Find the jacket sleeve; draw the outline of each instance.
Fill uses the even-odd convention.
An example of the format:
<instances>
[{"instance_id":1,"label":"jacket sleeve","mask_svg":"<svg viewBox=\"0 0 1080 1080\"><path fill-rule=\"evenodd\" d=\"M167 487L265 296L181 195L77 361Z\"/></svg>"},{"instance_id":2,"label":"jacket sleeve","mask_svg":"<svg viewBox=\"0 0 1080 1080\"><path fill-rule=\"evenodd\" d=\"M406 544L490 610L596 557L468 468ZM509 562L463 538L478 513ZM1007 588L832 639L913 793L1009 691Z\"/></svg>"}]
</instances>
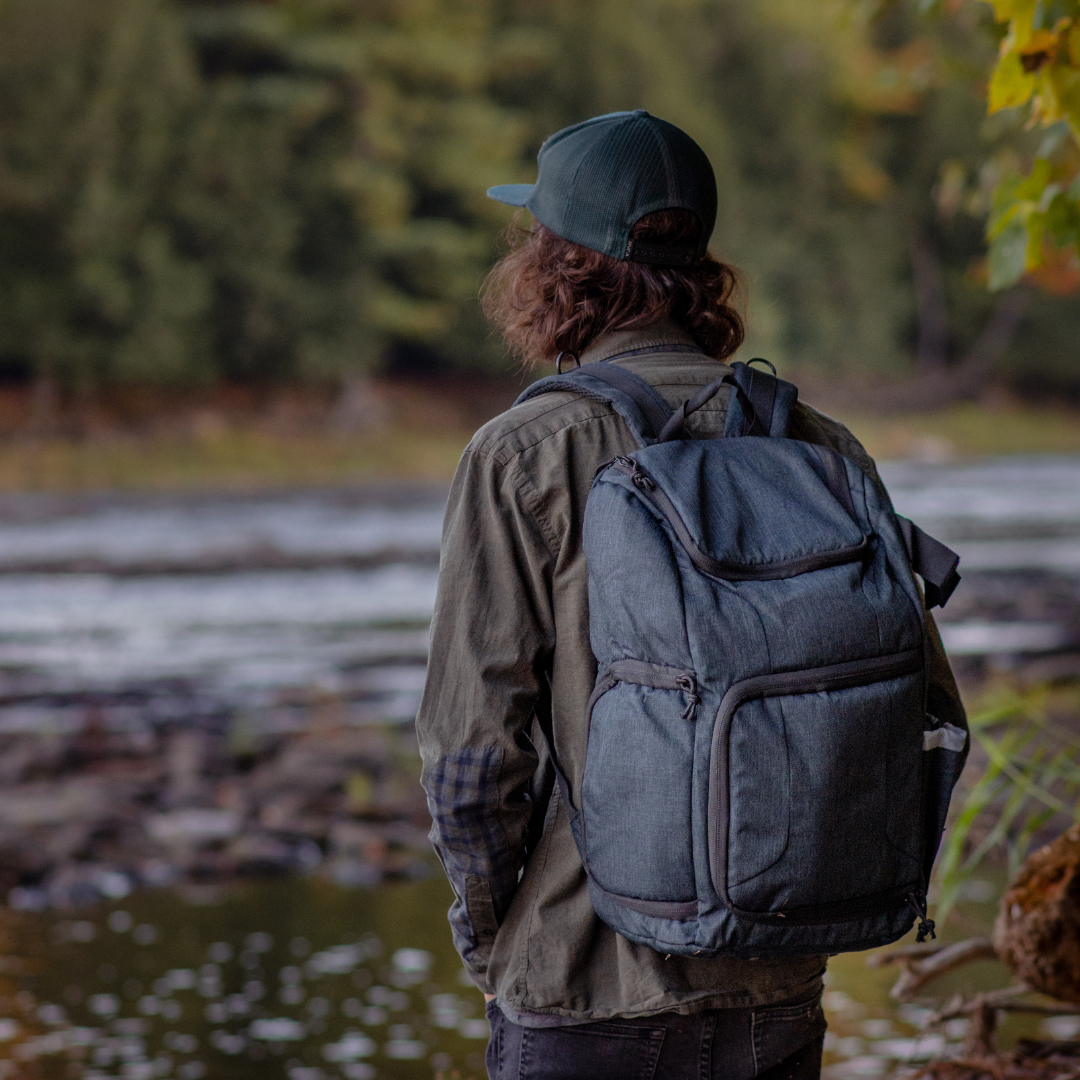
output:
<instances>
[{"instance_id":1,"label":"jacket sleeve","mask_svg":"<svg viewBox=\"0 0 1080 1080\"><path fill-rule=\"evenodd\" d=\"M455 945L474 980L482 988L495 933L517 886L531 813L529 786L539 758L527 734L551 654L554 636L551 603L551 543L539 526L530 483L513 461L507 465L476 449L466 449L453 483L445 518L437 600L431 633L428 675L417 723L423 766L422 780L433 824L430 836L456 895L449 914Z\"/></svg>"}]
</instances>

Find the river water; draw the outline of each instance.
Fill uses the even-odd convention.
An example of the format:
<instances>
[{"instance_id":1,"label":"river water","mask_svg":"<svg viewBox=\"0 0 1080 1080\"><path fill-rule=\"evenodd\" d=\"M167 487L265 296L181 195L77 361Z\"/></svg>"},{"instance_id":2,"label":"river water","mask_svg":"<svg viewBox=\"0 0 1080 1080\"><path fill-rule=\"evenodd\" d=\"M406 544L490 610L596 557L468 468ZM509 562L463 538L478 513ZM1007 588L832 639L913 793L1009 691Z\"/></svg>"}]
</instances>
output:
<instances>
[{"instance_id":1,"label":"river water","mask_svg":"<svg viewBox=\"0 0 1080 1080\"><path fill-rule=\"evenodd\" d=\"M289 703L299 691L335 696L345 725L407 727L416 711L424 675L427 625L434 602L443 492L432 487L217 497L7 497L0 502L0 734L72 732L88 721L128 731L175 723L215 724L240 714L257 731L302 732L308 715ZM0 1017L0 1080L34 1059L47 1074L91 1079L190 1080L265 1075L311 1080L483 1075L484 1021L479 993L461 982L445 921L448 890L438 875L427 880L349 889L314 876L240 885L147 890L83 909L14 914L25 968L9 967L6 1016ZM944 641L959 666L1072 671L1080 646L1080 457L1045 457L948 464L888 463L881 469L899 510L960 551L965 581L941 619ZM834 960L826 1002L831 1019L830 1066L836 1078L879 1075L898 1060L924 1058L960 1036L957 1026L940 1035L919 1036L926 1011L894 1009L886 996L890 973L866 969L860 956ZM970 883L960 926L986 927L999 883ZM1008 973L986 964L974 974L982 986L1005 981Z\"/></svg>"},{"instance_id":2,"label":"river water","mask_svg":"<svg viewBox=\"0 0 1080 1080\"><path fill-rule=\"evenodd\" d=\"M0 730L64 721L65 706L86 700L86 695L148 703L162 714L192 714L239 707L263 711L284 687L317 687L347 695L358 718L410 719L422 684L426 624L434 601L443 492L429 488L179 499L8 497L0 502ZM1080 576L1080 458L1044 456L949 465L886 463L881 469L898 509L960 552L966 582L941 618L946 645L954 655L1018 655L1055 652L1076 644L1077 581Z\"/></svg>"}]
</instances>

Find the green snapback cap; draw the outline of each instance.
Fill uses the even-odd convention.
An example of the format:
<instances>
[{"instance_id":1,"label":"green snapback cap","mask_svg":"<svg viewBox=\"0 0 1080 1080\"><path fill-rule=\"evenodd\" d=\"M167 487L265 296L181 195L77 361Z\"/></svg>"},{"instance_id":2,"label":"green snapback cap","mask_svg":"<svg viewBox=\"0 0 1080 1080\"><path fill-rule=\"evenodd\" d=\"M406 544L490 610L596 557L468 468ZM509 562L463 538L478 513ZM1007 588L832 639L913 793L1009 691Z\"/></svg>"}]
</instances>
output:
<instances>
[{"instance_id":1,"label":"green snapback cap","mask_svg":"<svg viewBox=\"0 0 1080 1080\"><path fill-rule=\"evenodd\" d=\"M565 239L618 259L666 265L690 265L703 258L715 223L717 208L716 182L711 165L703 150L681 129L642 110L606 114L563 129L546 140L538 153L537 183L492 186L487 193L490 198L509 205L526 207L538 221ZM630 230L646 213L678 207L695 213L701 223L701 236L696 248L643 243L630 239Z\"/></svg>"}]
</instances>

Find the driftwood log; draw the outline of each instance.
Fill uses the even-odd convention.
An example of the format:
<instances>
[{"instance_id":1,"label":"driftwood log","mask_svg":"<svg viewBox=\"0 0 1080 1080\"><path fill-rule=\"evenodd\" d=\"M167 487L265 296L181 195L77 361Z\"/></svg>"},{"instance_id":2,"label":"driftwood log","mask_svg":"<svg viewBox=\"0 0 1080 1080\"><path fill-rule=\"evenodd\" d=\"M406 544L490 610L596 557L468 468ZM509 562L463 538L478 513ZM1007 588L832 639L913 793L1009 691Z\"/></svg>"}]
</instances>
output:
<instances>
[{"instance_id":1,"label":"driftwood log","mask_svg":"<svg viewBox=\"0 0 1080 1080\"><path fill-rule=\"evenodd\" d=\"M1032 988L1060 1000L1080 1005L1080 825L1075 825L1062 836L1030 856L1002 898L993 933L993 944L996 954L1021 980Z\"/></svg>"},{"instance_id":2,"label":"driftwood log","mask_svg":"<svg viewBox=\"0 0 1080 1080\"><path fill-rule=\"evenodd\" d=\"M1023 1040L1012 1053L996 1053L994 1038L998 1015L1011 1011L1047 1015L1080 1014L1080 824L1074 827L1029 857L1001 900L992 939L976 938L946 946L932 943L905 946L868 958L871 966L899 966L902 972L891 993L899 1001L911 1001L926 984L953 970L978 960L999 959L1021 980L1011 987L966 998L959 993L930 1017L929 1027L962 1017L971 1021L961 1058L931 1062L915 1075L931 1080L1080 1080L1080 1042ZM1049 1002L1019 1000L1033 990L1056 1000Z\"/></svg>"},{"instance_id":3,"label":"driftwood log","mask_svg":"<svg viewBox=\"0 0 1080 1080\"><path fill-rule=\"evenodd\" d=\"M900 1001L910 1001L924 985L957 968L978 960L999 958L990 939L977 938L964 941L948 946L932 943L902 947L888 953L871 955L868 959L869 966L876 967L894 965L902 967L901 975L891 991L891 996Z\"/></svg>"}]
</instances>

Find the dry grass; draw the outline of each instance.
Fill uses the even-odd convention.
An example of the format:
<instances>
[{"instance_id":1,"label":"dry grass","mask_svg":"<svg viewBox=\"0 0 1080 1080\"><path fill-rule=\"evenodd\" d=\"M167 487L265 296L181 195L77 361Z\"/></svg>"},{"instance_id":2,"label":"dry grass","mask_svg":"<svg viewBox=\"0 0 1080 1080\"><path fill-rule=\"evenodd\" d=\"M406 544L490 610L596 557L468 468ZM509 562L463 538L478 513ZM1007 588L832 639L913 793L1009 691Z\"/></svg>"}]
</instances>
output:
<instances>
[{"instance_id":1,"label":"dry grass","mask_svg":"<svg viewBox=\"0 0 1080 1080\"><path fill-rule=\"evenodd\" d=\"M509 405L520 387L493 381L394 382L386 380L372 386L375 407L362 416L343 419L335 403L312 392L290 390L261 395L235 389L173 402L163 397L130 398L68 411L46 425L34 424L29 396L10 391L0 394L0 491L72 492L105 489L159 491L211 489L241 490L346 484L377 479L448 481L473 430ZM908 457L936 460L987 454L1080 452L1080 413L1003 401L985 404L962 404L934 413L881 417L855 411L829 410L828 394L807 395L849 426L876 459Z\"/></svg>"},{"instance_id":2,"label":"dry grass","mask_svg":"<svg viewBox=\"0 0 1080 1080\"><path fill-rule=\"evenodd\" d=\"M467 441L468 434L391 428L365 434L301 433L276 434L256 429L229 427L215 436L202 438L173 435L112 435L84 440L57 438L13 441L0 445L0 491L70 492L107 489L157 491L212 489L242 490L346 484L374 479L448 480Z\"/></svg>"},{"instance_id":3,"label":"dry grass","mask_svg":"<svg viewBox=\"0 0 1080 1080\"><path fill-rule=\"evenodd\" d=\"M473 430L511 403L518 388L500 383L455 382L430 384L386 381L368 388L362 407L343 411L340 403L312 391L287 390L259 395L243 390L226 390L171 402L160 396L131 397L88 408L70 408L44 423L34 422L29 398L12 392L0 395L0 491L72 492L104 489L158 491L213 489L238 490L347 484L377 479L448 481Z\"/></svg>"},{"instance_id":4,"label":"dry grass","mask_svg":"<svg viewBox=\"0 0 1080 1080\"><path fill-rule=\"evenodd\" d=\"M1003 402L990 404L962 403L939 412L887 417L841 412L836 414L864 444L872 456L880 460L914 456L934 460L971 456L1031 453L1080 453L1080 415L1076 411Z\"/></svg>"}]
</instances>

